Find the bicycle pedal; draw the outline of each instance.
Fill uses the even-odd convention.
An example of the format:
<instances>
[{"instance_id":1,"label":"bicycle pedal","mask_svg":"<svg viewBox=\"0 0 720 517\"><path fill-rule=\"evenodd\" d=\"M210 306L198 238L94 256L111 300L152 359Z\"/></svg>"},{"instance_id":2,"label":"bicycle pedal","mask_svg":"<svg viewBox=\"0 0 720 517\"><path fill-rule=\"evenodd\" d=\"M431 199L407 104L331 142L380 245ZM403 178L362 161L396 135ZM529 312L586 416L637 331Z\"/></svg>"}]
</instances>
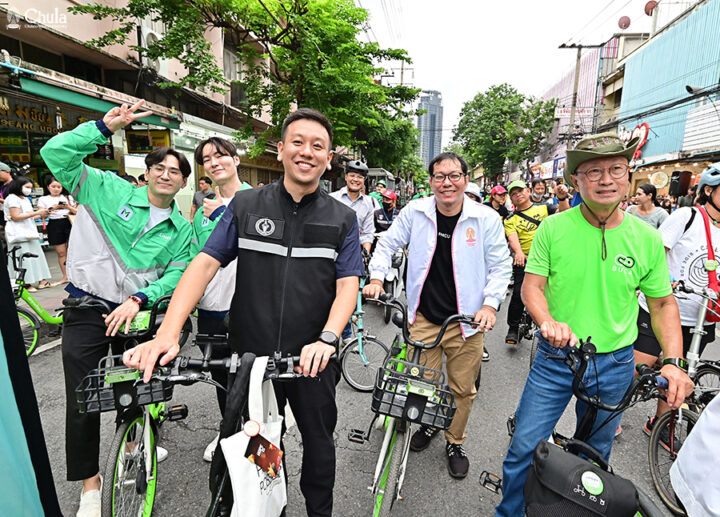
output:
<instances>
[{"instance_id":1,"label":"bicycle pedal","mask_svg":"<svg viewBox=\"0 0 720 517\"><path fill-rule=\"evenodd\" d=\"M517 415L513 414L507 419L507 423L508 435L511 437L513 437L515 431L516 425L516 416Z\"/></svg>"},{"instance_id":2,"label":"bicycle pedal","mask_svg":"<svg viewBox=\"0 0 720 517\"><path fill-rule=\"evenodd\" d=\"M485 488L497 494L502 492L502 479L498 476L494 474L487 471L483 471L480 476L480 484Z\"/></svg>"},{"instance_id":3,"label":"bicycle pedal","mask_svg":"<svg viewBox=\"0 0 720 517\"><path fill-rule=\"evenodd\" d=\"M188 416L188 407L184 404L179 404L166 409L165 416L167 420L172 421L176 421L184 419Z\"/></svg>"},{"instance_id":4,"label":"bicycle pedal","mask_svg":"<svg viewBox=\"0 0 720 517\"><path fill-rule=\"evenodd\" d=\"M364 430L356 429L351 429L348 433L348 440L354 443L363 444L368 440Z\"/></svg>"}]
</instances>

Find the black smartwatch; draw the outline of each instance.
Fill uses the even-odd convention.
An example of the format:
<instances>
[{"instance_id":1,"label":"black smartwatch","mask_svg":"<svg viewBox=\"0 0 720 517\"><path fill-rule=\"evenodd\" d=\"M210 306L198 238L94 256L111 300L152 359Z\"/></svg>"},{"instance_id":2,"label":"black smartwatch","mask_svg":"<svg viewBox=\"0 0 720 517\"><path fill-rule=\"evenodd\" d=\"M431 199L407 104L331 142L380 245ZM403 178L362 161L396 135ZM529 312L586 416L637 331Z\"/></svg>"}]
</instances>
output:
<instances>
[{"instance_id":1,"label":"black smartwatch","mask_svg":"<svg viewBox=\"0 0 720 517\"><path fill-rule=\"evenodd\" d=\"M333 332L329 330L325 330L319 335L318 341L322 342L329 345L333 346L336 348L338 347L339 339L337 335Z\"/></svg>"},{"instance_id":2,"label":"black smartwatch","mask_svg":"<svg viewBox=\"0 0 720 517\"><path fill-rule=\"evenodd\" d=\"M686 374L688 370L688 365L687 361L682 358L667 358L663 360L663 365L671 364L683 370Z\"/></svg>"}]
</instances>

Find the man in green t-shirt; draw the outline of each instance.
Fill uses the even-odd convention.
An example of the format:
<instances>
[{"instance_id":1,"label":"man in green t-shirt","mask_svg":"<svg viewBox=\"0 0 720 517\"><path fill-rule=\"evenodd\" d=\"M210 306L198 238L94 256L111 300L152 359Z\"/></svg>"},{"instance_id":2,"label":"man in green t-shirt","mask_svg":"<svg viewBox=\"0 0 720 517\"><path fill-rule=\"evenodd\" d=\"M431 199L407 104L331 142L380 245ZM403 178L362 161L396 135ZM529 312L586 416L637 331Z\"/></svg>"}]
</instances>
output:
<instances>
[{"instance_id":1,"label":"man in green t-shirt","mask_svg":"<svg viewBox=\"0 0 720 517\"><path fill-rule=\"evenodd\" d=\"M629 163L640 139L634 139L626 145L613 133L589 136L567 153L566 180L573 183L584 201L581 205L544 221L533 239L522 289L522 297L531 315L540 327L539 347L516 412L516 427L503 467L503 499L496 509L495 517L512 517L525 514L523 489L535 446L550 435L572 397L573 374L563 361L545 359L566 355L567 348L591 337L597 349L592 375L586 376L584 388L607 404L618 404L633 378L634 360L632 344L636 339L638 306L636 291L638 287L647 297L654 329L667 358L660 374L668 379L667 401L673 407L678 408L693 388L692 382L682 368L682 340L678 307L672 293L662 239L655 229L632 217L627 217L618 207L629 188ZM608 459L620 417L600 410L588 443ZM588 407L578 401L576 411L578 422Z\"/></svg>"}]
</instances>

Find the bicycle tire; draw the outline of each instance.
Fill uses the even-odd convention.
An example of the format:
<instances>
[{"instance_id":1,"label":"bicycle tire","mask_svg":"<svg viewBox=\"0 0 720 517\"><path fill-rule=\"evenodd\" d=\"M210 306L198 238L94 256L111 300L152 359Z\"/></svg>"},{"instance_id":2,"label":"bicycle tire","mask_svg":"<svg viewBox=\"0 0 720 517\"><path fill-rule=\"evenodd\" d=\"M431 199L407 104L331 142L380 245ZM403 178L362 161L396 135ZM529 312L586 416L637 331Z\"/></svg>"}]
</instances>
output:
<instances>
[{"instance_id":1,"label":"bicycle tire","mask_svg":"<svg viewBox=\"0 0 720 517\"><path fill-rule=\"evenodd\" d=\"M534 335L533 335L531 343L530 352L530 357L529 364L530 368L531 368L535 358L539 344L538 336Z\"/></svg>"},{"instance_id":2,"label":"bicycle tire","mask_svg":"<svg viewBox=\"0 0 720 517\"><path fill-rule=\"evenodd\" d=\"M664 513L658 507L649 497L645 492L640 489L641 488L636 487L638 495L638 499L639 503L638 513L640 517L664 517Z\"/></svg>"},{"instance_id":3,"label":"bicycle tire","mask_svg":"<svg viewBox=\"0 0 720 517\"><path fill-rule=\"evenodd\" d=\"M376 496L376 510L375 515L378 517L388 517L392 509L397 494L396 492L403 456L402 452L405 448L405 440L410 440L410 435L404 430L399 430L399 424L396 428L396 434L393 447L388 451L391 455L390 462L387 468L387 475L384 489L381 487L381 493ZM387 495L391 498L386 499Z\"/></svg>"},{"instance_id":4,"label":"bicycle tire","mask_svg":"<svg viewBox=\"0 0 720 517\"><path fill-rule=\"evenodd\" d=\"M384 320L385 324L390 322L393 310L393 307L389 305L384 305ZM383 287L386 293L394 297L395 295L395 290L392 283L384 280Z\"/></svg>"},{"instance_id":5,"label":"bicycle tire","mask_svg":"<svg viewBox=\"0 0 720 517\"><path fill-rule=\"evenodd\" d=\"M33 354L37 347L39 336L40 321L35 315L21 308L17 307L17 313L27 357Z\"/></svg>"},{"instance_id":6,"label":"bicycle tire","mask_svg":"<svg viewBox=\"0 0 720 517\"><path fill-rule=\"evenodd\" d=\"M720 368L714 365L708 364L703 364L698 369L694 380L695 386L695 399L699 406L699 409L704 409L708 404L720 390Z\"/></svg>"},{"instance_id":7,"label":"bicycle tire","mask_svg":"<svg viewBox=\"0 0 720 517\"><path fill-rule=\"evenodd\" d=\"M341 371L344 379L352 388L360 392L370 392L374 389L378 370L382 367L389 352L388 347L375 338L363 337L363 350L369 363L364 363L360 355L358 345L358 338L356 337L348 341L341 354Z\"/></svg>"},{"instance_id":8,"label":"bicycle tire","mask_svg":"<svg viewBox=\"0 0 720 517\"><path fill-rule=\"evenodd\" d=\"M662 432L667 427L669 432L671 424L673 424L673 442L682 445L697 421L698 415L692 411L682 410L682 422L676 422L677 410L667 412L656 419L649 441L648 455L652 479L656 491L664 504L675 515L686 515L678 503L670 479L670 469L677 455L677 451L671 452L676 447L671 444L667 447L661 442Z\"/></svg>"},{"instance_id":9,"label":"bicycle tire","mask_svg":"<svg viewBox=\"0 0 720 517\"><path fill-rule=\"evenodd\" d=\"M156 438L154 426L150 426L150 438L152 459L151 463L153 472L148 482L145 473L145 459L148 452L142 439L143 425L146 414L141 414L120 424L114 436L104 471L104 481L102 489L102 515L113 517L136 517L140 514L144 517L150 517L152 513L157 483L157 459ZM132 443L137 443L135 450L130 454L125 453Z\"/></svg>"}]
</instances>

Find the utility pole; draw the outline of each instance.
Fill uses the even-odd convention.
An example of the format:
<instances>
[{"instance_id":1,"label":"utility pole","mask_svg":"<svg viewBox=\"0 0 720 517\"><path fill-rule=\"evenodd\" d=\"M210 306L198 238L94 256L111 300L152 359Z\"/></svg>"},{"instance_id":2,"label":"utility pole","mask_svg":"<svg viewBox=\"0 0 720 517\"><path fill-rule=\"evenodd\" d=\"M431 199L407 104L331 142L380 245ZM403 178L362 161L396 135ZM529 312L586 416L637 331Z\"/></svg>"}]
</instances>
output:
<instances>
[{"instance_id":1,"label":"utility pole","mask_svg":"<svg viewBox=\"0 0 720 517\"><path fill-rule=\"evenodd\" d=\"M577 101L579 84L582 50L584 48L600 48L605 44L597 45L579 45L573 44L569 45L563 44L559 46L560 49L573 48L577 48L576 65L575 67L574 82L569 125L568 130L568 145L571 145L574 132L574 126L577 107Z\"/></svg>"}]
</instances>

